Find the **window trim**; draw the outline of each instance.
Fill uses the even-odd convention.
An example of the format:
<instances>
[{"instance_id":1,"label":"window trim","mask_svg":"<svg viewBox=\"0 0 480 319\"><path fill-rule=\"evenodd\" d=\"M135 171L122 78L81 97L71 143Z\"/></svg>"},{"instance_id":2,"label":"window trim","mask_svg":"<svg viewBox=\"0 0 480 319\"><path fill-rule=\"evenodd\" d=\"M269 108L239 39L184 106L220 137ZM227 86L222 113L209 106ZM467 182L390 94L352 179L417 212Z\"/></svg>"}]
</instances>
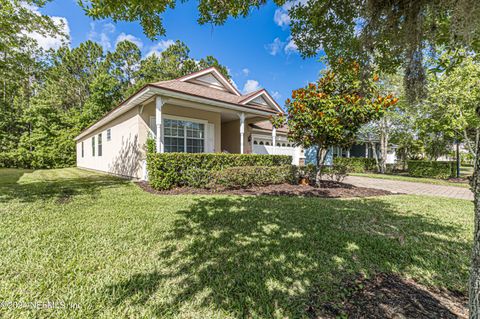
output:
<instances>
[{"instance_id":1,"label":"window trim","mask_svg":"<svg viewBox=\"0 0 480 319\"><path fill-rule=\"evenodd\" d=\"M109 141L111 141L111 128L108 128L106 131L106 139L107 143Z\"/></svg>"},{"instance_id":2,"label":"window trim","mask_svg":"<svg viewBox=\"0 0 480 319\"><path fill-rule=\"evenodd\" d=\"M95 157L95 136L94 134L91 138L92 153L92 157Z\"/></svg>"},{"instance_id":3,"label":"window trim","mask_svg":"<svg viewBox=\"0 0 480 319\"><path fill-rule=\"evenodd\" d=\"M162 115L162 138L166 137L165 136L165 119L172 120L177 120L186 122L190 122L198 124L203 124L204 126L204 135L202 139L198 138L194 138L199 140L203 140L203 152L201 153L206 153L207 129L208 120L207 120L192 118L178 116L168 115ZM187 140L186 131L184 133L184 149L185 149L184 153L188 153L187 150ZM185 129L186 130L186 126Z\"/></svg>"},{"instance_id":4,"label":"window trim","mask_svg":"<svg viewBox=\"0 0 480 319\"><path fill-rule=\"evenodd\" d=\"M103 138L102 133L98 133L97 136L97 149L98 157L101 157L103 154L103 144L102 142Z\"/></svg>"}]
</instances>

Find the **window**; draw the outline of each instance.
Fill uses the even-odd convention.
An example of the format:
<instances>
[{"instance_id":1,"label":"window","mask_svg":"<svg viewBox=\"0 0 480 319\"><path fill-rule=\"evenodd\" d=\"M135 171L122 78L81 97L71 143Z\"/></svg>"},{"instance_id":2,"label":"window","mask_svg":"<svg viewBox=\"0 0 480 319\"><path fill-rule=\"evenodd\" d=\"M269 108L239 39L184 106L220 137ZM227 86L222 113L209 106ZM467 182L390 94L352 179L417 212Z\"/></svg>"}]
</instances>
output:
<instances>
[{"instance_id":1,"label":"window","mask_svg":"<svg viewBox=\"0 0 480 319\"><path fill-rule=\"evenodd\" d=\"M254 145L258 145L258 143L255 139L254 141Z\"/></svg>"},{"instance_id":2,"label":"window","mask_svg":"<svg viewBox=\"0 0 480 319\"><path fill-rule=\"evenodd\" d=\"M178 152L199 153L203 153L205 148L205 124L187 121L172 119L164 119L164 148L165 152Z\"/></svg>"},{"instance_id":3,"label":"window","mask_svg":"<svg viewBox=\"0 0 480 319\"><path fill-rule=\"evenodd\" d=\"M95 136L92 136L92 140L91 138L92 144L92 156L95 156Z\"/></svg>"},{"instance_id":4,"label":"window","mask_svg":"<svg viewBox=\"0 0 480 319\"><path fill-rule=\"evenodd\" d=\"M107 141L110 141L111 139L111 129L107 129Z\"/></svg>"},{"instance_id":5,"label":"window","mask_svg":"<svg viewBox=\"0 0 480 319\"><path fill-rule=\"evenodd\" d=\"M102 133L101 133L99 134L98 135L98 156L102 156Z\"/></svg>"},{"instance_id":6,"label":"window","mask_svg":"<svg viewBox=\"0 0 480 319\"><path fill-rule=\"evenodd\" d=\"M82 140L81 145L81 156L83 159L84 155L84 143Z\"/></svg>"}]
</instances>

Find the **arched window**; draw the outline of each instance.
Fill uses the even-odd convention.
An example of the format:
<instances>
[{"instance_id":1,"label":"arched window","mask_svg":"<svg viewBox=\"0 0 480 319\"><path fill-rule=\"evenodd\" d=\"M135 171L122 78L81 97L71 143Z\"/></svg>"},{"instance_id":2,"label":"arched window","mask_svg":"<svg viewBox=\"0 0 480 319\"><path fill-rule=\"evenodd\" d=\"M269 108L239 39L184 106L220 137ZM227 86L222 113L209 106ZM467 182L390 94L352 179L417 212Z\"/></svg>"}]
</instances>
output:
<instances>
[{"instance_id":1,"label":"arched window","mask_svg":"<svg viewBox=\"0 0 480 319\"><path fill-rule=\"evenodd\" d=\"M260 141L259 145L264 145L263 141Z\"/></svg>"},{"instance_id":2,"label":"arched window","mask_svg":"<svg viewBox=\"0 0 480 319\"><path fill-rule=\"evenodd\" d=\"M292 145L288 144L287 143L287 147L290 147Z\"/></svg>"},{"instance_id":3,"label":"arched window","mask_svg":"<svg viewBox=\"0 0 480 319\"><path fill-rule=\"evenodd\" d=\"M255 140L253 144L256 145L259 143Z\"/></svg>"},{"instance_id":4,"label":"arched window","mask_svg":"<svg viewBox=\"0 0 480 319\"><path fill-rule=\"evenodd\" d=\"M284 142L282 145L282 147L285 147L286 146Z\"/></svg>"},{"instance_id":5,"label":"arched window","mask_svg":"<svg viewBox=\"0 0 480 319\"><path fill-rule=\"evenodd\" d=\"M277 143L276 146L279 147L281 146L280 143Z\"/></svg>"},{"instance_id":6,"label":"arched window","mask_svg":"<svg viewBox=\"0 0 480 319\"><path fill-rule=\"evenodd\" d=\"M268 141L264 144L266 145L270 145L270 143Z\"/></svg>"}]
</instances>

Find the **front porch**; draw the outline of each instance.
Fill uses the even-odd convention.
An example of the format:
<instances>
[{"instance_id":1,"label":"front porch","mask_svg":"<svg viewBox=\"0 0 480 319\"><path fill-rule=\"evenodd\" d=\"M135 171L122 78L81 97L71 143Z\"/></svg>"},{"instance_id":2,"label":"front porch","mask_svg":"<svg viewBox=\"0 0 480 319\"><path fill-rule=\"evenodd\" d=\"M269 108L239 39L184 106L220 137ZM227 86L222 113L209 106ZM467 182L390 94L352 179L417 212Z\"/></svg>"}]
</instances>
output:
<instances>
[{"instance_id":1,"label":"front porch","mask_svg":"<svg viewBox=\"0 0 480 319\"><path fill-rule=\"evenodd\" d=\"M270 114L259 111L238 111L205 105L200 103L192 103L187 101L175 99L168 99L158 96L153 100L145 104L140 114L143 124L148 132L147 134L155 139L157 152L161 153L166 152L218 153L223 152L244 154L255 153L250 142L251 132L250 124L267 120ZM274 140L275 129L270 134Z\"/></svg>"}]
</instances>

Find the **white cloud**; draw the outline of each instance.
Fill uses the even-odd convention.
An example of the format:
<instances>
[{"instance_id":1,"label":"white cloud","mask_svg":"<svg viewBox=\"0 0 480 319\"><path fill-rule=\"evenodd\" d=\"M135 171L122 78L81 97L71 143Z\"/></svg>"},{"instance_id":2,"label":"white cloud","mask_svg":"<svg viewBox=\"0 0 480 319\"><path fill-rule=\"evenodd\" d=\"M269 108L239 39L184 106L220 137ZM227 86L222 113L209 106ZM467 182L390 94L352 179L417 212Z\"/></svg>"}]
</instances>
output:
<instances>
[{"instance_id":1,"label":"white cloud","mask_svg":"<svg viewBox=\"0 0 480 319\"><path fill-rule=\"evenodd\" d=\"M297 46L291 37L290 36L287 40L288 42L285 47L284 50L285 53L288 54L294 53L298 52L298 48Z\"/></svg>"},{"instance_id":2,"label":"white cloud","mask_svg":"<svg viewBox=\"0 0 480 319\"><path fill-rule=\"evenodd\" d=\"M37 33L38 32L29 33L28 36L36 40L39 46L46 50L51 49L57 49L66 44L69 45L70 43L70 30L67 18L55 16L51 16L51 18L56 25L59 26L61 31L64 35L51 36L47 36Z\"/></svg>"},{"instance_id":3,"label":"white cloud","mask_svg":"<svg viewBox=\"0 0 480 319\"><path fill-rule=\"evenodd\" d=\"M242 69L242 72L244 76L248 76L250 72L251 71L247 68L243 68L245 69Z\"/></svg>"},{"instance_id":4,"label":"white cloud","mask_svg":"<svg viewBox=\"0 0 480 319\"><path fill-rule=\"evenodd\" d=\"M97 31L97 24L96 22L92 22L91 24L90 22L90 31L88 34L88 39L92 41L97 42L105 49L103 50L109 50L112 48L110 36L115 32L115 27L112 23L108 23L102 24L101 29L100 31Z\"/></svg>"},{"instance_id":5,"label":"white cloud","mask_svg":"<svg viewBox=\"0 0 480 319\"><path fill-rule=\"evenodd\" d=\"M157 54L155 55L160 56L161 52L165 51L168 47L176 43L174 42L176 41L169 39L167 40L161 40L156 44L150 48L149 52L147 53L147 57L152 55L153 54Z\"/></svg>"},{"instance_id":6,"label":"white cloud","mask_svg":"<svg viewBox=\"0 0 480 319\"><path fill-rule=\"evenodd\" d=\"M290 18L287 11L282 7L276 9L274 15L274 21L277 25L281 27L285 27L289 25L290 21Z\"/></svg>"},{"instance_id":7,"label":"white cloud","mask_svg":"<svg viewBox=\"0 0 480 319\"><path fill-rule=\"evenodd\" d=\"M138 38L131 34L126 34L123 32L120 34L119 34L116 40L116 44L114 45L118 45L118 43L126 40L136 44L141 50L143 47L143 42Z\"/></svg>"},{"instance_id":8,"label":"white cloud","mask_svg":"<svg viewBox=\"0 0 480 319\"><path fill-rule=\"evenodd\" d=\"M46 50L51 49L57 49L65 44L70 45L70 29L68 21L65 17L53 16L49 16L53 21L60 29L63 35L59 35L53 36L45 35L35 32L30 32L25 34L36 40L39 46ZM21 6L29 10L38 15L42 15L38 7L24 2L20 2Z\"/></svg>"},{"instance_id":9,"label":"white cloud","mask_svg":"<svg viewBox=\"0 0 480 319\"><path fill-rule=\"evenodd\" d=\"M280 40L280 38L276 37L272 43L266 45L265 47L269 53L270 54L274 56L278 54L283 48L285 45L285 43Z\"/></svg>"},{"instance_id":10,"label":"white cloud","mask_svg":"<svg viewBox=\"0 0 480 319\"><path fill-rule=\"evenodd\" d=\"M292 7L300 4L302 5L306 4L308 0L290 0L292 1L288 1L281 7L276 9L274 15L274 22L279 26L283 28L289 26L291 19L288 12Z\"/></svg>"},{"instance_id":11,"label":"white cloud","mask_svg":"<svg viewBox=\"0 0 480 319\"><path fill-rule=\"evenodd\" d=\"M277 91L273 91L271 95L272 95L273 98L277 100L281 98L282 97L280 93Z\"/></svg>"},{"instance_id":12,"label":"white cloud","mask_svg":"<svg viewBox=\"0 0 480 319\"><path fill-rule=\"evenodd\" d=\"M246 82L244 85L242 92L243 94L247 94L257 90L261 89L261 88L258 81L249 79Z\"/></svg>"}]
</instances>

